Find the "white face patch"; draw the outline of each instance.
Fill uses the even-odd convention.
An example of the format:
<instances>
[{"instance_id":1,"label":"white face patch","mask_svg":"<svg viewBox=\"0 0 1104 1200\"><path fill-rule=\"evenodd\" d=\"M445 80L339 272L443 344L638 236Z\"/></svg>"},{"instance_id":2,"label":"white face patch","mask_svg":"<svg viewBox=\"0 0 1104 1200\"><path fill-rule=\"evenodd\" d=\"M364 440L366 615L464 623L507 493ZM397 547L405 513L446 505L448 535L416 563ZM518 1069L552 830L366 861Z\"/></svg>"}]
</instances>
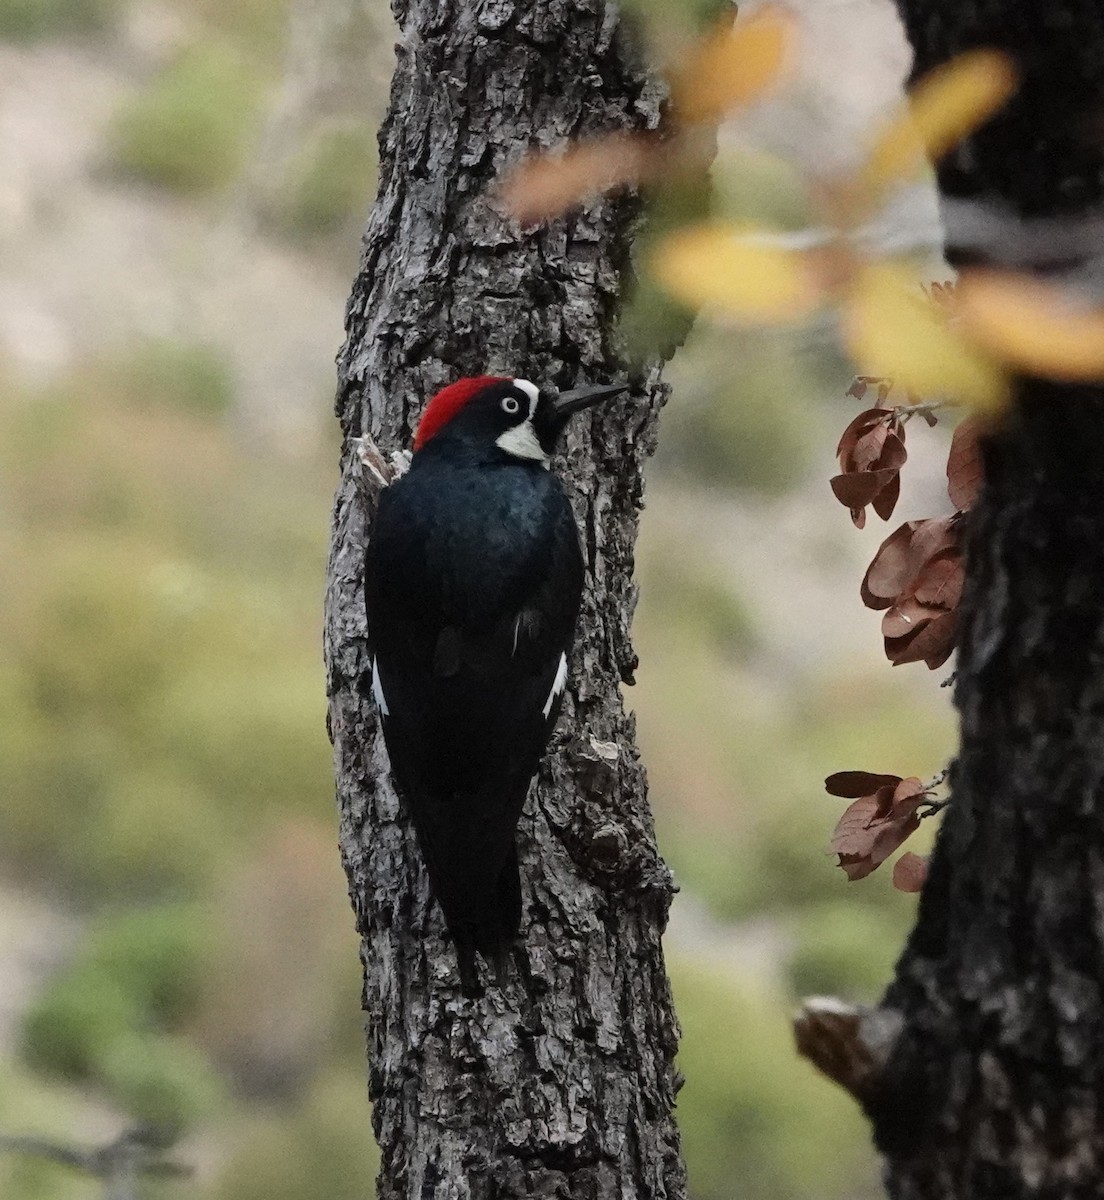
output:
<instances>
[{"instance_id":1,"label":"white face patch","mask_svg":"<svg viewBox=\"0 0 1104 1200\"><path fill-rule=\"evenodd\" d=\"M539 388L530 381L522 379L515 379L512 381L514 386L526 394L530 399L528 415L530 419L534 416L539 396Z\"/></svg>"},{"instance_id":2,"label":"white face patch","mask_svg":"<svg viewBox=\"0 0 1104 1200\"><path fill-rule=\"evenodd\" d=\"M389 709L383 691L379 673L377 660L374 657L372 671L372 692L376 703L380 711L383 716L390 716Z\"/></svg>"},{"instance_id":3,"label":"white face patch","mask_svg":"<svg viewBox=\"0 0 1104 1200\"><path fill-rule=\"evenodd\" d=\"M566 654L562 653L556 675L551 689L543 709L543 714L547 719L555 700L565 689L567 678L567 665Z\"/></svg>"},{"instance_id":4,"label":"white face patch","mask_svg":"<svg viewBox=\"0 0 1104 1200\"><path fill-rule=\"evenodd\" d=\"M521 379L513 379L513 385L529 397L529 407L527 416L523 421L507 430L495 440L499 448L516 457L527 460L541 462L547 467L550 462L541 444L532 423L539 397L539 388L529 381Z\"/></svg>"}]
</instances>

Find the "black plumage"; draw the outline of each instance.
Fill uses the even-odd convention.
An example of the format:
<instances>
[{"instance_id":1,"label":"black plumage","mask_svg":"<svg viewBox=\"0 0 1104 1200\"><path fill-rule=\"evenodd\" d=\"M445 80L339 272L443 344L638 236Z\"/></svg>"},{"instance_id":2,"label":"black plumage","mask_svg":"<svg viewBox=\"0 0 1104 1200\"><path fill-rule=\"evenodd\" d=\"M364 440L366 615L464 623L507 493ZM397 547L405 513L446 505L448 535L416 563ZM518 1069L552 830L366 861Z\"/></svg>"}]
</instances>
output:
<instances>
[{"instance_id":1,"label":"black plumage","mask_svg":"<svg viewBox=\"0 0 1104 1200\"><path fill-rule=\"evenodd\" d=\"M561 482L547 467L547 455L571 411L620 388L594 389L553 400L523 381L485 379L465 382L471 394L460 403L442 392L426 410L409 472L382 493L366 562L365 593L376 697L395 781L413 820L433 890L457 950L465 990L476 987L475 952L502 969L518 932L523 908L514 833L528 789L560 712L570 649L582 593L584 568L575 521Z\"/></svg>"}]
</instances>

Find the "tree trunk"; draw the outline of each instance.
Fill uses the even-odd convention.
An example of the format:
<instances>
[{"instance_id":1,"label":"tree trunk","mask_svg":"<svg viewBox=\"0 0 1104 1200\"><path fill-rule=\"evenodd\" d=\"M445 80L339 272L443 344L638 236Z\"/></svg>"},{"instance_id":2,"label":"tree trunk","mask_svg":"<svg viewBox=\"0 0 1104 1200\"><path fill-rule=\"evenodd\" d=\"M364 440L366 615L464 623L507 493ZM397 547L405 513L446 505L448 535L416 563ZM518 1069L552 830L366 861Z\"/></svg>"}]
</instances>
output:
<instances>
[{"instance_id":1,"label":"tree trunk","mask_svg":"<svg viewBox=\"0 0 1104 1200\"><path fill-rule=\"evenodd\" d=\"M676 1025L659 941L674 888L655 846L643 771L619 691L636 666L628 632L635 596L631 576L644 461L652 449L663 391L655 371L631 399L576 421L560 462L581 528L589 577L563 716L518 832L525 905L523 935L529 967L476 1002L460 997L454 950L445 938L411 829L392 788L367 676L361 574L368 519L351 439L368 433L385 452L409 445L418 413L435 390L459 376L492 372L566 385L614 378L622 370L612 334L638 208L630 199L604 204L538 232L520 232L486 196L495 177L529 147L598 131L655 126L660 99L627 46L613 5L602 0L393 0L400 33L390 112L381 132L381 182L348 310L337 406L344 437L327 594L326 652L343 855L362 944L371 1100L382 1156L379 1197L683 1197L686 1187L674 1122Z\"/></svg>"},{"instance_id":2,"label":"tree trunk","mask_svg":"<svg viewBox=\"0 0 1104 1200\"><path fill-rule=\"evenodd\" d=\"M1004 1200L1099 1197L1104 1189L1104 390L1020 380L1015 408L987 446L985 492L969 519L968 580L960 637L956 693L962 744L952 772L953 796L939 835L915 927L881 1009L898 1031L884 1062L859 1088L887 1163L887 1190L898 1200ZM1010 50L1024 77L1011 106L939 169L943 199L977 204L994 232L984 253L957 246L953 203L948 224L950 257L984 259L1041 271L1071 273L1100 246L1056 252L1053 224L1039 251L1030 249L1032 221L1062 216L1067 235L1099 204L1104 180L1104 5L1098 0L899 0L920 72L978 45Z\"/></svg>"}]
</instances>

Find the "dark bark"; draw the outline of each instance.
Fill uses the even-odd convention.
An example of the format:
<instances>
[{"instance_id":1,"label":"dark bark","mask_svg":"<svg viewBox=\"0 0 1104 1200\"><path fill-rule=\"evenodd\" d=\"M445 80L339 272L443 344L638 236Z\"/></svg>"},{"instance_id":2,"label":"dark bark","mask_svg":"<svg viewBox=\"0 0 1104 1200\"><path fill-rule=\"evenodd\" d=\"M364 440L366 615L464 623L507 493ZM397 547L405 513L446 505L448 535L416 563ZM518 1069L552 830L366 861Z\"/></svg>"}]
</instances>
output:
<instances>
[{"instance_id":1,"label":"dark bark","mask_svg":"<svg viewBox=\"0 0 1104 1200\"><path fill-rule=\"evenodd\" d=\"M381 134L381 181L347 315L347 341L340 358L338 410L344 437L327 596L326 647L344 862L363 946L371 1098L382 1157L380 1197L682 1197L686 1188L673 1112L677 1032L660 945L673 883L656 851L643 771L619 691L636 666L628 632L635 595L631 576L644 461L652 449L662 390L654 371L631 398L576 421L560 463L580 523L588 578L564 715L519 827L528 968L475 1002L460 998L454 950L445 938L409 825L392 790L367 678L361 574L368 513L351 439L368 433L386 453L409 443L418 412L437 388L460 376L491 371L564 385L609 379L622 372L612 332L638 209L631 199L605 204L539 232L518 231L485 196L496 175L530 146L600 130L655 126L659 97L622 39L615 8L601 0L394 0L401 32L390 112Z\"/></svg>"},{"instance_id":2,"label":"dark bark","mask_svg":"<svg viewBox=\"0 0 1104 1200\"><path fill-rule=\"evenodd\" d=\"M883 1003L903 1025L885 1064L862 1094L886 1159L888 1189L899 1200L1009 1200L1100 1196L1104 1190L1104 390L1021 380L1015 408L986 448L987 484L969 523L968 566L956 689L962 744L952 771L953 798L938 838L917 922ZM1104 7L1099 0L899 0L920 71L980 44L1009 49L1025 75L1020 94L1006 112L963 146L939 172L944 195L973 198L1025 216L1081 215L1101 198L1104 97Z\"/></svg>"}]
</instances>

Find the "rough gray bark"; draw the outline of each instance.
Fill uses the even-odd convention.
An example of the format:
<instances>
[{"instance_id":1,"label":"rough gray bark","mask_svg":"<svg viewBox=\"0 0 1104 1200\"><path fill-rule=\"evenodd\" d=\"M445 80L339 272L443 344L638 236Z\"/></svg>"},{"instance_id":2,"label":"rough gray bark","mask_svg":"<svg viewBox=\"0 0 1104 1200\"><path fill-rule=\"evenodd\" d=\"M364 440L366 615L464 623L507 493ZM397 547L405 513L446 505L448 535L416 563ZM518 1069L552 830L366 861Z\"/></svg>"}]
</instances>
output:
<instances>
[{"instance_id":1,"label":"rough gray bark","mask_svg":"<svg viewBox=\"0 0 1104 1200\"><path fill-rule=\"evenodd\" d=\"M326 649L343 855L362 944L374 1123L382 1154L380 1197L683 1197L686 1187L672 1111L677 1083L672 1063L678 1035L660 945L673 883L657 853L632 718L623 711L619 689L636 666L628 630L636 595L631 576L644 461L652 449L662 390L654 376L629 399L576 422L561 463L583 534L588 583L563 718L519 827L529 970L476 1002L460 998L454 952L445 939L408 821L393 794L366 673L362 567L367 514L351 439L368 433L386 453L408 444L420 409L437 388L458 377L487 371L564 384L610 379L623 370L612 337L637 206L624 199L535 232L523 232L497 212L486 191L501 169L533 145L602 130L653 127L659 98L622 39L615 8L604 0L393 0L401 35L389 114L381 135L381 181L347 315L347 341L339 361L338 411L344 436L327 595Z\"/></svg>"},{"instance_id":2,"label":"rough gray bark","mask_svg":"<svg viewBox=\"0 0 1104 1200\"><path fill-rule=\"evenodd\" d=\"M961 748L951 776L953 797L937 841L916 925L882 1005L899 1032L853 1089L865 1103L887 1163L887 1189L898 1200L1087 1200L1104 1192L1104 388L1054 385L1023 379L1012 412L986 448L986 489L969 519L967 585L961 628L955 700L961 716ZM943 195L978 200L1022 217L1088 217L1104 192L1101 116L1104 111L1104 4L1089 0L899 0L920 72L979 44L1009 49L1024 74L1020 94L1002 115L939 169ZM1070 269L1042 255L1038 270ZM1016 249L995 239L993 254ZM869 1046L851 1053L861 1062Z\"/></svg>"}]
</instances>

